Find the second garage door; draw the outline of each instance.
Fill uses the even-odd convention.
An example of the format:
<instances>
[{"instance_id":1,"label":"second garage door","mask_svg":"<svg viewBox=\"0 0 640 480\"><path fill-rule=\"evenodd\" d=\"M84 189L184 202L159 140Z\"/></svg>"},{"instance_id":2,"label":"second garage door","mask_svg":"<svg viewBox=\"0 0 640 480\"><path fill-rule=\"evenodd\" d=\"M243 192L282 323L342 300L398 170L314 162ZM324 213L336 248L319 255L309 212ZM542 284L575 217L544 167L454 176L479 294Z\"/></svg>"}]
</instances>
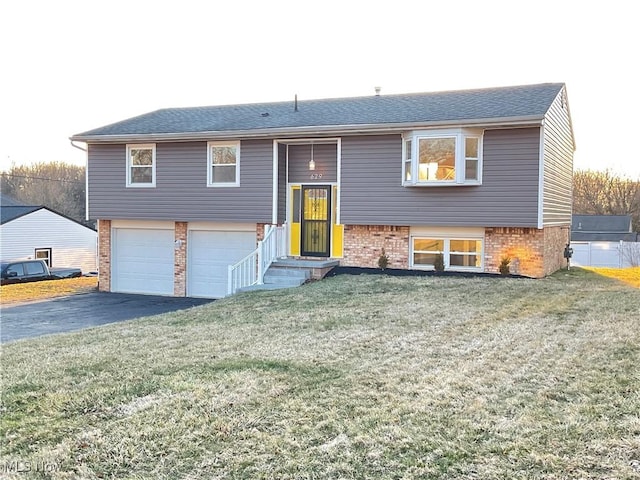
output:
<instances>
[{"instance_id":1,"label":"second garage door","mask_svg":"<svg viewBox=\"0 0 640 480\"><path fill-rule=\"evenodd\" d=\"M227 290L228 266L237 262L256 249L256 233L252 231L208 231L194 230L188 232L187 295L195 297L220 298L225 297Z\"/></svg>"}]
</instances>

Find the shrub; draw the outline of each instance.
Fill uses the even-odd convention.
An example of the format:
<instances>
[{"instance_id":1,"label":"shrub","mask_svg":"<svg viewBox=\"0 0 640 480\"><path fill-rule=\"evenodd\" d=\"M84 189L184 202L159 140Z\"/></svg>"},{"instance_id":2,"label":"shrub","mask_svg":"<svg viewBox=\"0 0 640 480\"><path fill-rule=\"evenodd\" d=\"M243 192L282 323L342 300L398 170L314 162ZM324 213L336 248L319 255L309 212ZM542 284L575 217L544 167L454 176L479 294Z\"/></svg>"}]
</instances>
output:
<instances>
[{"instance_id":1,"label":"shrub","mask_svg":"<svg viewBox=\"0 0 640 480\"><path fill-rule=\"evenodd\" d=\"M380 255L378 259L378 265L381 270L385 270L388 266L389 260L388 256L387 256L384 248L383 248Z\"/></svg>"},{"instance_id":2,"label":"shrub","mask_svg":"<svg viewBox=\"0 0 640 480\"><path fill-rule=\"evenodd\" d=\"M437 253L435 257L434 264L434 270L437 272L443 272L445 269L444 261L444 257L442 253Z\"/></svg>"},{"instance_id":3,"label":"shrub","mask_svg":"<svg viewBox=\"0 0 640 480\"><path fill-rule=\"evenodd\" d=\"M501 260L499 267L499 271L501 275L506 276L510 274L510 267L511 259L507 257L503 257Z\"/></svg>"}]
</instances>

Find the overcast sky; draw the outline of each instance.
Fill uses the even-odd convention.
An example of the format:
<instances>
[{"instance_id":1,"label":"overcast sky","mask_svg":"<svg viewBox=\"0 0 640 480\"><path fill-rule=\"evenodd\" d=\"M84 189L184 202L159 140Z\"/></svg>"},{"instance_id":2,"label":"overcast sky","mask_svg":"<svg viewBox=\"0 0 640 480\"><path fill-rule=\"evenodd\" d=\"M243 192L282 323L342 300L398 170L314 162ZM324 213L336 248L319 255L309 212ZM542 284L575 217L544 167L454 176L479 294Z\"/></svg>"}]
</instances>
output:
<instances>
[{"instance_id":1,"label":"overcast sky","mask_svg":"<svg viewBox=\"0 0 640 480\"><path fill-rule=\"evenodd\" d=\"M640 104L638 64L639 28L632 1L591 2L538 0L534 2L494 1L332 1L227 1L59 0L55 1L12 1L4 3L0 31L1 51L0 170L15 164L56 161L84 164L86 154L70 146L69 136L159 108L292 100L295 94L301 99L372 95L376 86L382 86L382 94L420 92L552 82L566 82L577 146L575 168L610 169L633 178L640 178L640 156L637 141L626 139L626 132L634 136Z\"/></svg>"}]
</instances>

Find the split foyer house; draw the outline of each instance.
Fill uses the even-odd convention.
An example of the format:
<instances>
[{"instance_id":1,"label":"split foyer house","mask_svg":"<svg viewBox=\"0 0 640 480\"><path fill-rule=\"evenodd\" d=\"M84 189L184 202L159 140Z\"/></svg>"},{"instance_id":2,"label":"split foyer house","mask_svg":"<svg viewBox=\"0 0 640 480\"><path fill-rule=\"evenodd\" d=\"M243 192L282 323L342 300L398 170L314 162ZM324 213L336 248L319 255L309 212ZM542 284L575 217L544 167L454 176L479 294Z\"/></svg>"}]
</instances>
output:
<instances>
[{"instance_id":1,"label":"split foyer house","mask_svg":"<svg viewBox=\"0 0 640 480\"><path fill-rule=\"evenodd\" d=\"M570 237L574 140L565 84L554 83L472 90L189 108L163 109L72 136L71 140L85 142L88 148L88 216L98 220L100 290L185 296L221 297L236 290L236 269L252 269L248 283L259 282L270 261L251 257L259 241L269 239L269 248L262 248L262 256L332 260L344 266L376 267L383 248L393 269L432 269L436 254L443 253L446 269L479 272L497 272L502 257L511 257L514 273L539 278L563 266L563 250ZM258 260L258 278L252 275Z\"/></svg>"}]
</instances>

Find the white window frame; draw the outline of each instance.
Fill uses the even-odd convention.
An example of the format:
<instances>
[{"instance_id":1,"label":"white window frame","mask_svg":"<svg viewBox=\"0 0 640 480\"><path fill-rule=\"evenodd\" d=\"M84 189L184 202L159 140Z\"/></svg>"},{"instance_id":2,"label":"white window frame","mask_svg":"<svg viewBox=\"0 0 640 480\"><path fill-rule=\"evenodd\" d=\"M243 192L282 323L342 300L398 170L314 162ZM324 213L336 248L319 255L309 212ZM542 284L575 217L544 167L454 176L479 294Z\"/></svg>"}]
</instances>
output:
<instances>
[{"instance_id":1,"label":"white window frame","mask_svg":"<svg viewBox=\"0 0 640 480\"><path fill-rule=\"evenodd\" d=\"M127 158L126 163L126 186L136 188L152 188L156 186L156 144L126 144L126 154ZM144 183L136 182L132 182L132 177L131 172L132 168L144 168L141 166L134 166L132 163L131 150L135 149L150 149L152 152L152 178L151 182Z\"/></svg>"},{"instance_id":2,"label":"white window frame","mask_svg":"<svg viewBox=\"0 0 640 480\"><path fill-rule=\"evenodd\" d=\"M43 248L35 248L34 252L34 259L39 260L44 260L48 267L52 267L52 248L50 247L47 247ZM46 257L39 257L38 254L43 252L46 253Z\"/></svg>"},{"instance_id":3,"label":"white window frame","mask_svg":"<svg viewBox=\"0 0 640 480\"><path fill-rule=\"evenodd\" d=\"M240 141L212 141L207 143L207 187L238 187L240 184L240 147L241 149ZM211 153L213 147L235 147L236 152L235 175L235 182L213 182L213 157Z\"/></svg>"},{"instance_id":4,"label":"white window frame","mask_svg":"<svg viewBox=\"0 0 640 480\"><path fill-rule=\"evenodd\" d=\"M402 138L402 185L407 187L422 186L451 186L482 185L483 145L483 130L457 128L459 129L448 129L413 131L405 133ZM444 138L455 138L455 178L450 180L420 181L418 177L419 161L419 144L421 139L441 139ZM477 161L477 179L466 179L466 143L466 138L478 138L478 158L469 158ZM406 162L410 162L410 179L406 175ZM411 152L407 150L410 143Z\"/></svg>"},{"instance_id":5,"label":"white window frame","mask_svg":"<svg viewBox=\"0 0 640 480\"><path fill-rule=\"evenodd\" d=\"M414 264L414 239L442 240L444 243L444 249L441 253L443 255L445 270L455 271L484 272L484 253L485 245L484 238L471 235L467 236L463 235L447 236L437 235L422 234L418 235L411 235L410 240L410 268L422 270L434 270L433 265ZM481 241L481 251L474 253L480 257L480 266L476 267L450 266L451 242L456 240L465 241ZM456 254L460 254L460 252L453 252Z\"/></svg>"}]
</instances>

